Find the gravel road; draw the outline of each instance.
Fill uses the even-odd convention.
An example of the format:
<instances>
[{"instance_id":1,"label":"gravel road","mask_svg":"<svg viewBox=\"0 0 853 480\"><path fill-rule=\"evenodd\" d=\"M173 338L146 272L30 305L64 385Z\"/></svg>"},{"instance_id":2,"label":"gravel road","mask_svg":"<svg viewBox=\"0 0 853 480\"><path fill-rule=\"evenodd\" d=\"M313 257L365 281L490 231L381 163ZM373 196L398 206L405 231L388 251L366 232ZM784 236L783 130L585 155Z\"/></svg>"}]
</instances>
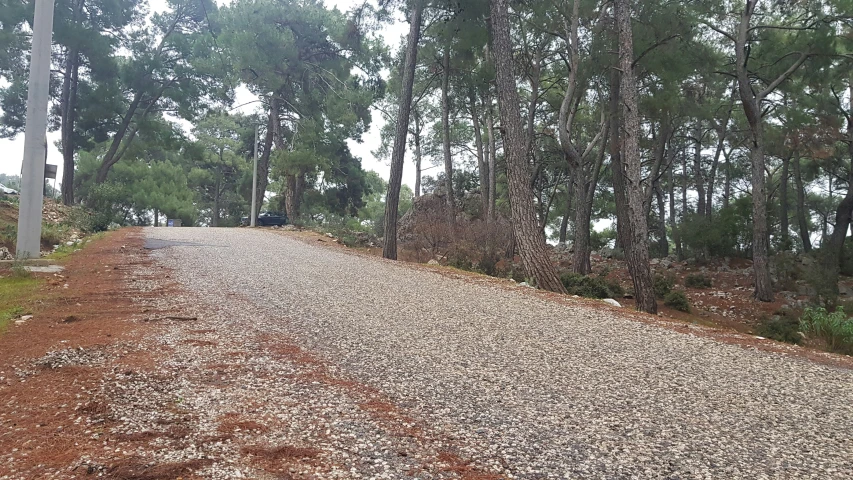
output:
<instances>
[{"instance_id":1,"label":"gravel road","mask_svg":"<svg viewBox=\"0 0 853 480\"><path fill-rule=\"evenodd\" d=\"M306 242L279 232L244 229L145 228L154 258L185 288L184 307L207 312L191 332L183 323L166 330L158 341L174 348L172 381L199 423L215 430L215 420L239 405L252 405L239 410L289 426L257 437L317 448L326 470L317 478L494 478L629 478L853 478L853 372L780 355L726 344L621 318L610 309L563 305L492 281L472 282ZM214 361L241 365L236 372L222 366L216 388L189 379L196 366ZM313 382L291 381L300 370L314 372ZM221 469L208 472L213 477L237 477ZM270 347L277 341L291 350Z\"/></svg>"}]
</instances>

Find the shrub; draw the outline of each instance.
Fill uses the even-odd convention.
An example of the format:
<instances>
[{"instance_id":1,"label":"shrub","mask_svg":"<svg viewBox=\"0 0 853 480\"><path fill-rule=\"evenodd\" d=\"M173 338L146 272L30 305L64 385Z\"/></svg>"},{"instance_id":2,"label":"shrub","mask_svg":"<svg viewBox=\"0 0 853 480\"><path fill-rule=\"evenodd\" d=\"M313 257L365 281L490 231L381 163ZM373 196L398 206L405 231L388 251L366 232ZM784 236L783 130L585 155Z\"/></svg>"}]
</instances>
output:
<instances>
[{"instance_id":1,"label":"shrub","mask_svg":"<svg viewBox=\"0 0 853 480\"><path fill-rule=\"evenodd\" d=\"M42 227L41 236L41 242L43 246L61 245L69 235L69 228L64 225L45 222Z\"/></svg>"},{"instance_id":2,"label":"shrub","mask_svg":"<svg viewBox=\"0 0 853 480\"><path fill-rule=\"evenodd\" d=\"M461 270L471 271L473 268L473 262L465 255L458 252L454 252L453 254L449 255L447 261L447 265Z\"/></svg>"},{"instance_id":3,"label":"shrub","mask_svg":"<svg viewBox=\"0 0 853 480\"><path fill-rule=\"evenodd\" d=\"M624 291L621 286L614 282L610 282L602 277L584 276L570 272L566 272L561 275L560 279L567 290L569 294L578 295L583 297L600 299L605 298L611 298L623 295Z\"/></svg>"},{"instance_id":4,"label":"shrub","mask_svg":"<svg viewBox=\"0 0 853 480\"><path fill-rule=\"evenodd\" d=\"M802 332L823 342L830 351L849 354L853 354L853 319L847 317L842 306L830 314L823 306L818 308L806 308L800 319L800 327Z\"/></svg>"},{"instance_id":5,"label":"shrub","mask_svg":"<svg viewBox=\"0 0 853 480\"><path fill-rule=\"evenodd\" d=\"M701 289L705 288L709 288L713 285L711 279L706 276L702 274L690 274L686 276L684 283L686 287L691 288L697 288Z\"/></svg>"},{"instance_id":6,"label":"shrub","mask_svg":"<svg viewBox=\"0 0 853 480\"><path fill-rule=\"evenodd\" d=\"M796 344L801 343L803 337L800 331L800 319L793 315L783 312L778 312L770 318L764 317L755 332L761 336L782 342Z\"/></svg>"},{"instance_id":7,"label":"shrub","mask_svg":"<svg viewBox=\"0 0 853 480\"><path fill-rule=\"evenodd\" d=\"M680 291L672 291L664 297L664 305L665 305L676 310L688 313L690 312L690 305L688 300L684 292Z\"/></svg>"},{"instance_id":8,"label":"shrub","mask_svg":"<svg viewBox=\"0 0 853 480\"><path fill-rule=\"evenodd\" d=\"M658 298L665 298L672 290L675 285L675 279L674 275L670 274L664 275L655 275L653 289L654 287L655 296Z\"/></svg>"}]
</instances>

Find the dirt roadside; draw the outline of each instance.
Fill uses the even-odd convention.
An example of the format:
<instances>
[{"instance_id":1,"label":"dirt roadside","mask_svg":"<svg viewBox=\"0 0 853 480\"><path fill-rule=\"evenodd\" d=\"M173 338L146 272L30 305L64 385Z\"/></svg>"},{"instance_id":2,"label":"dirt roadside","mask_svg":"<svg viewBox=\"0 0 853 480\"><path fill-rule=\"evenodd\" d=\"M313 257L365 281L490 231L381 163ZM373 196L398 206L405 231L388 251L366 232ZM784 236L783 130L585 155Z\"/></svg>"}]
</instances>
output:
<instances>
[{"instance_id":1,"label":"dirt roadside","mask_svg":"<svg viewBox=\"0 0 853 480\"><path fill-rule=\"evenodd\" d=\"M170 277L169 271L151 261L140 229L122 229L94 242L62 262L66 270L60 275L44 274L44 287L29 308L34 317L21 324L11 324L0 340L0 480L109 478L127 480L222 478L290 479L365 478L361 473L347 473L370 467L364 461L328 447L329 430L316 427L330 420L308 405L310 397L345 398L347 421L362 422L367 430L378 431L410 466L414 478L502 479L481 470L457 454L449 439L427 435L422 427L376 390L330 372L336 370L286 338L258 336L248 342L252 352L237 349L235 340L216 330L223 318L196 308ZM286 370L293 406L269 405L246 399L216 411L182 402L179 391L213 395L243 392L246 385L263 389L269 385L282 386L281 378L270 378L266 371L255 377L252 357L264 357ZM268 407L291 412L301 423L298 428L311 434L295 442L293 418L283 423L272 414L260 415ZM186 362L197 354L196 365Z\"/></svg>"}]
</instances>

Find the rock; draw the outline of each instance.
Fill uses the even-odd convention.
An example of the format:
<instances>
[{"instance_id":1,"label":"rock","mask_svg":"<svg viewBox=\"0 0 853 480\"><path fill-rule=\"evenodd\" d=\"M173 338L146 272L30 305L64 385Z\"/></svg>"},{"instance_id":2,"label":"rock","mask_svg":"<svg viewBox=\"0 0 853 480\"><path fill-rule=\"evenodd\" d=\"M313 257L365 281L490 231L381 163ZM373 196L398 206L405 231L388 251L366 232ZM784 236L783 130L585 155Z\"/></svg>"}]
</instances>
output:
<instances>
[{"instance_id":1,"label":"rock","mask_svg":"<svg viewBox=\"0 0 853 480\"><path fill-rule=\"evenodd\" d=\"M430 259L427 263L429 265L440 265L440 262L437 260L433 258L434 259Z\"/></svg>"},{"instance_id":2,"label":"rock","mask_svg":"<svg viewBox=\"0 0 853 480\"><path fill-rule=\"evenodd\" d=\"M849 286L842 283L839 283L838 288L840 297L841 296L853 296L853 289Z\"/></svg>"},{"instance_id":3,"label":"rock","mask_svg":"<svg viewBox=\"0 0 853 480\"><path fill-rule=\"evenodd\" d=\"M6 247L0 247L0 260L14 260L14 257L9 251Z\"/></svg>"},{"instance_id":4,"label":"rock","mask_svg":"<svg viewBox=\"0 0 853 480\"><path fill-rule=\"evenodd\" d=\"M815 296L817 292L814 288L808 285L801 284L797 286L797 294L801 296L807 296L811 297Z\"/></svg>"},{"instance_id":5,"label":"rock","mask_svg":"<svg viewBox=\"0 0 853 480\"><path fill-rule=\"evenodd\" d=\"M334 238L334 235L330 233L326 233L325 236L329 238Z\"/></svg>"},{"instance_id":6,"label":"rock","mask_svg":"<svg viewBox=\"0 0 853 480\"><path fill-rule=\"evenodd\" d=\"M522 282L518 284L521 286L525 287L534 288L529 283L525 282Z\"/></svg>"},{"instance_id":7,"label":"rock","mask_svg":"<svg viewBox=\"0 0 853 480\"><path fill-rule=\"evenodd\" d=\"M602 299L602 302L615 307L622 307L620 303L614 299L608 298L604 299Z\"/></svg>"},{"instance_id":8,"label":"rock","mask_svg":"<svg viewBox=\"0 0 853 480\"><path fill-rule=\"evenodd\" d=\"M74 242L73 241L69 241L65 243L66 246L70 246L74 245Z\"/></svg>"}]
</instances>

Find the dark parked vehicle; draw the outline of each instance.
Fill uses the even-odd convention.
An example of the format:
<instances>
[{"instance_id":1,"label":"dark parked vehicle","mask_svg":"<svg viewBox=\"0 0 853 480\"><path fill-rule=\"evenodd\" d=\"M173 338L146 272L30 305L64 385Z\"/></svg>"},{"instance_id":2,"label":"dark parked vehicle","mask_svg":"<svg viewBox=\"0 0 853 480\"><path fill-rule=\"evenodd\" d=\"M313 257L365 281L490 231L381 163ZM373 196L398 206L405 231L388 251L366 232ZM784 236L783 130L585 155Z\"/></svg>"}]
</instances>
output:
<instances>
[{"instance_id":1,"label":"dark parked vehicle","mask_svg":"<svg viewBox=\"0 0 853 480\"><path fill-rule=\"evenodd\" d=\"M263 212L257 217L256 224L258 226L282 226L289 223L286 214L273 212ZM242 217L241 220L244 225L250 225L249 217Z\"/></svg>"}]
</instances>

